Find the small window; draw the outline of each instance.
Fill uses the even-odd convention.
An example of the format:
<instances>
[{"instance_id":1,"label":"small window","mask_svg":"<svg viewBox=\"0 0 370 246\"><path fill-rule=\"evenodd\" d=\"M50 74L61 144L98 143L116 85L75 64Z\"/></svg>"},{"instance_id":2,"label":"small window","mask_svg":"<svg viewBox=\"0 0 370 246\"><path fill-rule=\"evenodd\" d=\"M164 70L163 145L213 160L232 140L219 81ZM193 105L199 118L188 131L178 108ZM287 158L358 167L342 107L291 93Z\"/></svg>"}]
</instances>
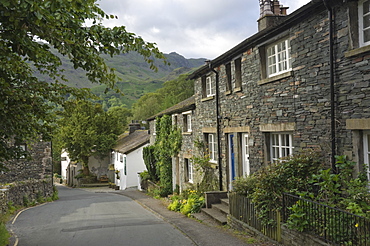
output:
<instances>
[{"instance_id":1,"label":"small window","mask_svg":"<svg viewBox=\"0 0 370 246\"><path fill-rule=\"evenodd\" d=\"M241 63L241 58L239 58L234 61L235 69L235 88L241 88L242 84L242 80Z\"/></svg>"},{"instance_id":2,"label":"small window","mask_svg":"<svg viewBox=\"0 0 370 246\"><path fill-rule=\"evenodd\" d=\"M173 125L178 125L178 116L179 115L175 114L173 116L172 114L172 119Z\"/></svg>"},{"instance_id":3,"label":"small window","mask_svg":"<svg viewBox=\"0 0 370 246\"><path fill-rule=\"evenodd\" d=\"M291 69L291 58L290 54L291 52L290 43L288 39L281 41L272 45L268 46L266 51L267 67L267 71L268 77L274 76L288 71Z\"/></svg>"},{"instance_id":4,"label":"small window","mask_svg":"<svg viewBox=\"0 0 370 246\"><path fill-rule=\"evenodd\" d=\"M207 97L213 96L215 94L214 91L212 79L211 77L207 77L206 80L206 92Z\"/></svg>"},{"instance_id":5,"label":"small window","mask_svg":"<svg viewBox=\"0 0 370 246\"><path fill-rule=\"evenodd\" d=\"M370 45L370 0L363 0L359 1L359 33L360 39L359 44L360 42L360 47L367 45Z\"/></svg>"},{"instance_id":6,"label":"small window","mask_svg":"<svg viewBox=\"0 0 370 246\"><path fill-rule=\"evenodd\" d=\"M279 159L287 156L292 155L293 151L292 138L292 134L280 133L272 133L270 136L270 156L271 162L277 161Z\"/></svg>"},{"instance_id":7,"label":"small window","mask_svg":"<svg viewBox=\"0 0 370 246\"><path fill-rule=\"evenodd\" d=\"M16 146L18 150L19 151L17 157L18 155L18 159L25 159L26 157L25 155L27 151L27 145L25 144L20 144L16 145Z\"/></svg>"},{"instance_id":8,"label":"small window","mask_svg":"<svg viewBox=\"0 0 370 246\"><path fill-rule=\"evenodd\" d=\"M217 161L216 144L215 139L215 134L205 134L206 142L208 150L210 161L216 163Z\"/></svg>"},{"instance_id":9,"label":"small window","mask_svg":"<svg viewBox=\"0 0 370 246\"><path fill-rule=\"evenodd\" d=\"M184 112L183 115L183 132L192 132L192 118L191 111L187 111L189 112Z\"/></svg>"},{"instance_id":10,"label":"small window","mask_svg":"<svg viewBox=\"0 0 370 246\"><path fill-rule=\"evenodd\" d=\"M120 154L120 161L122 164L123 160L123 156L124 155Z\"/></svg>"},{"instance_id":11,"label":"small window","mask_svg":"<svg viewBox=\"0 0 370 246\"><path fill-rule=\"evenodd\" d=\"M185 157L184 162L185 162L184 165L185 182L193 183L193 165L191 160L186 158Z\"/></svg>"},{"instance_id":12,"label":"small window","mask_svg":"<svg viewBox=\"0 0 370 246\"><path fill-rule=\"evenodd\" d=\"M215 89L213 85L212 77L208 76L203 76L202 79L202 93L204 98L214 96L215 94Z\"/></svg>"},{"instance_id":13,"label":"small window","mask_svg":"<svg viewBox=\"0 0 370 246\"><path fill-rule=\"evenodd\" d=\"M370 131L368 131L364 133L363 141L364 151L364 163L367 164L367 171L366 169L368 180L370 180L370 165L369 167L370 161Z\"/></svg>"},{"instance_id":14,"label":"small window","mask_svg":"<svg viewBox=\"0 0 370 246\"><path fill-rule=\"evenodd\" d=\"M225 65L226 75L226 91L231 91L232 87L232 80L231 67L231 63L229 63Z\"/></svg>"}]
</instances>

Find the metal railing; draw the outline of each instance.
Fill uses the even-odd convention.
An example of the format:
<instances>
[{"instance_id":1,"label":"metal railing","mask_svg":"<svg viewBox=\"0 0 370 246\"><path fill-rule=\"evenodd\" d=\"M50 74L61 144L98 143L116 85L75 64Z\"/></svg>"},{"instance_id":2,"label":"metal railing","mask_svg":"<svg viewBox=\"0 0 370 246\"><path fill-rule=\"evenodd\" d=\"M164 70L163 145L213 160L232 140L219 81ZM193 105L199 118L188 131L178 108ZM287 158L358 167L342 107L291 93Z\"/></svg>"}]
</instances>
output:
<instances>
[{"instance_id":1,"label":"metal railing","mask_svg":"<svg viewBox=\"0 0 370 246\"><path fill-rule=\"evenodd\" d=\"M277 222L270 225L264 225L258 217L257 212L254 205L250 199L244 196L233 193L229 193L229 203L230 215L236 219L243 222L259 231L266 236L278 242L282 241L281 240L281 223L280 225L281 218L280 213L271 211L268 216L272 221Z\"/></svg>"},{"instance_id":2,"label":"metal railing","mask_svg":"<svg viewBox=\"0 0 370 246\"><path fill-rule=\"evenodd\" d=\"M283 222L292 222L292 220L297 220L302 230L324 240L329 243L336 245L347 245L370 246L370 220L360 216L313 201L301 198L300 197L285 193L283 196Z\"/></svg>"}]
</instances>

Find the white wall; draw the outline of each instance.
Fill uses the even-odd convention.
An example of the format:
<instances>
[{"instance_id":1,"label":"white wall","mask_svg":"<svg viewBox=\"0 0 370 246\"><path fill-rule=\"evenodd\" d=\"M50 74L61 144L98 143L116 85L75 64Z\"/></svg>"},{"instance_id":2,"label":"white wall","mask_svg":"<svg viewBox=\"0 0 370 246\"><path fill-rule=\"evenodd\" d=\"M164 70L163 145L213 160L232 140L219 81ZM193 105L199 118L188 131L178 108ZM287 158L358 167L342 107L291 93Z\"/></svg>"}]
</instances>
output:
<instances>
[{"instance_id":1,"label":"white wall","mask_svg":"<svg viewBox=\"0 0 370 246\"><path fill-rule=\"evenodd\" d=\"M69 162L70 164L70 159L67 152L63 151L61 155L62 160L64 157L65 159L65 161L61 161L61 175L63 180L66 180L67 178L67 169Z\"/></svg>"},{"instance_id":2,"label":"white wall","mask_svg":"<svg viewBox=\"0 0 370 246\"><path fill-rule=\"evenodd\" d=\"M114 158L113 162L116 170L120 171L119 173L120 179L117 179L115 174L115 184L120 186L120 190L124 190L130 187L138 187L138 173L147 170L143 159L142 152L144 147L149 145L145 145L133 151L126 155L116 152L113 153ZM126 165L126 176L124 171L125 169L125 163ZM120 155L122 157L122 163Z\"/></svg>"}]
</instances>

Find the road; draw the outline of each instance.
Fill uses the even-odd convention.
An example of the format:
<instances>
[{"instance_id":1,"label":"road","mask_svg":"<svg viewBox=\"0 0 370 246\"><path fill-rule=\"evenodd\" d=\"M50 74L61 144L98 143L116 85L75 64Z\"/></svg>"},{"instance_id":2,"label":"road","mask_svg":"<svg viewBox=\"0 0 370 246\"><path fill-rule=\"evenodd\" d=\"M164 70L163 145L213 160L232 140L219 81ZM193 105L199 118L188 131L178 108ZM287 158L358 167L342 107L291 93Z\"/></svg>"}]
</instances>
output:
<instances>
[{"instance_id":1,"label":"road","mask_svg":"<svg viewBox=\"0 0 370 246\"><path fill-rule=\"evenodd\" d=\"M39 206L30 208L20 213L14 222L10 227L18 238L18 246L68 246L72 245L81 246L104 246L115 245L142 246L149 245L153 246L158 245L165 246L182 245L186 246L195 244L187 237L178 230L141 206L129 198L121 195L117 195L109 193L95 193L78 189L73 189L61 186L58 186L59 194L59 200Z\"/></svg>"}]
</instances>

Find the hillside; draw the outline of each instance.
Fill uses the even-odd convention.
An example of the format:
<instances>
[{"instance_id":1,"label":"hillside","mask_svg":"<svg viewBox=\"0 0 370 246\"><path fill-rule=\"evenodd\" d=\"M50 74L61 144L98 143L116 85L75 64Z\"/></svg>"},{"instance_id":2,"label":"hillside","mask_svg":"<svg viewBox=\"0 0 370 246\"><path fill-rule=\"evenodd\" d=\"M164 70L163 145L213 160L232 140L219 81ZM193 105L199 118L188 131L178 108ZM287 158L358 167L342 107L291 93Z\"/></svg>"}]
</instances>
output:
<instances>
[{"instance_id":1,"label":"hillside","mask_svg":"<svg viewBox=\"0 0 370 246\"><path fill-rule=\"evenodd\" d=\"M175 79L181 74L187 73L203 65L206 59L187 59L180 55L174 52L165 55L170 65L166 65L161 61L154 61L159 71L155 72L150 69L148 65L141 56L133 52L123 54L113 57L103 55L108 65L109 66L116 69L117 73L121 80L117 82L117 87L124 93L123 97L112 91L110 91L106 94L104 94L105 86L94 84L89 81L85 75L83 69L74 69L72 65L66 57L60 56L63 63L62 68L65 72L63 74L68 80L67 85L79 88L91 88L94 94L101 96L104 99L100 102L107 101L113 98L118 98L121 103L126 104L129 108L138 99L146 93L155 91L156 89L161 88L165 81Z\"/></svg>"}]
</instances>

